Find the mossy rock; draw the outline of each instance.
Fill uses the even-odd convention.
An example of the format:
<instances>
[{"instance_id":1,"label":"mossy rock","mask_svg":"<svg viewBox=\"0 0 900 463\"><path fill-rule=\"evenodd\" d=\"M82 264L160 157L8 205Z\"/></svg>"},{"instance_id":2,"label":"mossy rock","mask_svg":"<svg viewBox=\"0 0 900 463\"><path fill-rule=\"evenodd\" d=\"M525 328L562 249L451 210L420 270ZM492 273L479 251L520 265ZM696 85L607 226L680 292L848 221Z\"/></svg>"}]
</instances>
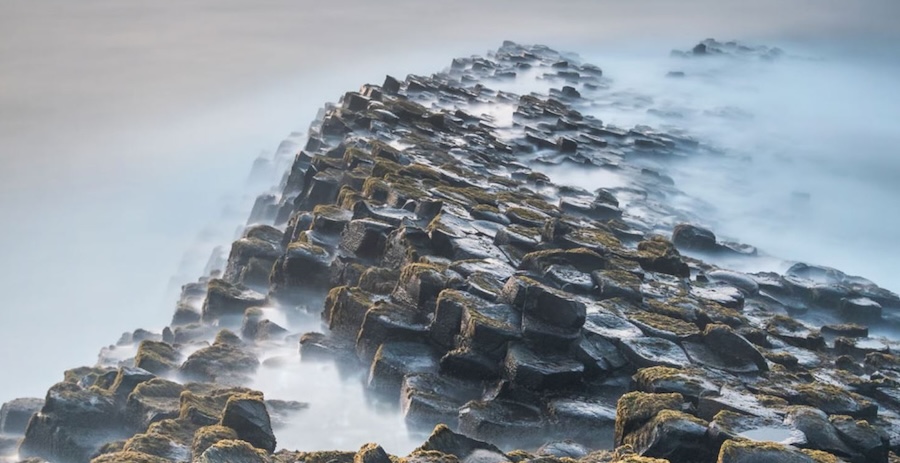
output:
<instances>
[{"instance_id":1,"label":"mossy rock","mask_svg":"<svg viewBox=\"0 0 900 463\"><path fill-rule=\"evenodd\" d=\"M681 255L672 243L664 237L658 236L654 236L649 239L642 241L638 244L638 257L642 267L646 270L668 274L679 277L685 278L690 276L690 270L688 266L682 259Z\"/></svg>"},{"instance_id":2,"label":"mossy rock","mask_svg":"<svg viewBox=\"0 0 900 463\"><path fill-rule=\"evenodd\" d=\"M124 452L137 452L155 456L169 460L180 461L184 461L190 458L190 452L188 448L184 443L180 443L174 437L153 433L136 434L125 443Z\"/></svg>"},{"instance_id":3,"label":"mossy rock","mask_svg":"<svg viewBox=\"0 0 900 463\"><path fill-rule=\"evenodd\" d=\"M178 417L180 409L180 395L186 389L180 384L160 378L155 378L138 385L128 397L125 406L126 421L137 429L144 429L151 423L162 419Z\"/></svg>"},{"instance_id":4,"label":"mossy rock","mask_svg":"<svg viewBox=\"0 0 900 463\"><path fill-rule=\"evenodd\" d=\"M232 429L228 427L219 425L212 425L199 428L194 435L191 447L192 455L191 461L197 460L208 448L217 443L226 440L238 439L237 433Z\"/></svg>"},{"instance_id":5,"label":"mossy rock","mask_svg":"<svg viewBox=\"0 0 900 463\"><path fill-rule=\"evenodd\" d=\"M180 367L180 372L184 377L195 380L207 381L240 380L255 372L260 364L256 356L240 347L224 342L218 342L210 346L199 350L192 354Z\"/></svg>"},{"instance_id":6,"label":"mossy rock","mask_svg":"<svg viewBox=\"0 0 900 463\"><path fill-rule=\"evenodd\" d=\"M308 463L352 463L357 452L339 451L330 450L328 451L296 452L280 451L273 456L274 460L280 463L295 463L299 462Z\"/></svg>"},{"instance_id":7,"label":"mossy rock","mask_svg":"<svg viewBox=\"0 0 900 463\"><path fill-rule=\"evenodd\" d=\"M141 368L157 375L164 375L177 369L181 361L181 354L173 347L169 343L144 340L139 344L136 356L134 362L136 367Z\"/></svg>"},{"instance_id":8,"label":"mossy rock","mask_svg":"<svg viewBox=\"0 0 900 463\"><path fill-rule=\"evenodd\" d=\"M248 393L239 393L231 395L228 399L222 413L222 418L219 424L234 429L240 439L252 445L269 453L275 452L276 441L267 408L263 398L257 391Z\"/></svg>"},{"instance_id":9,"label":"mossy rock","mask_svg":"<svg viewBox=\"0 0 900 463\"><path fill-rule=\"evenodd\" d=\"M720 448L717 463L748 463L767 462L792 463L817 463L814 459L795 448L771 442L764 442L745 440L726 440Z\"/></svg>"},{"instance_id":10,"label":"mossy rock","mask_svg":"<svg viewBox=\"0 0 900 463\"><path fill-rule=\"evenodd\" d=\"M401 273L395 269L379 267L370 267L363 272L360 278L359 287L364 290L372 293L385 295L391 293L396 285Z\"/></svg>"},{"instance_id":11,"label":"mossy rock","mask_svg":"<svg viewBox=\"0 0 900 463\"><path fill-rule=\"evenodd\" d=\"M817 408L830 415L847 415L858 419L873 418L877 416L878 406L861 395L849 391L842 387L817 381L810 383L803 383L796 385L797 395L789 400L798 404L811 406Z\"/></svg>"},{"instance_id":12,"label":"mossy rock","mask_svg":"<svg viewBox=\"0 0 900 463\"><path fill-rule=\"evenodd\" d=\"M442 176L440 172L429 166L418 163L414 163L400 168L399 171L399 175L406 176L418 180L428 179L436 181L442 181Z\"/></svg>"},{"instance_id":13,"label":"mossy rock","mask_svg":"<svg viewBox=\"0 0 900 463\"><path fill-rule=\"evenodd\" d=\"M590 249L601 254L615 253L623 247L622 243L610 232L599 228L578 227L560 237L561 242L567 247L582 247Z\"/></svg>"},{"instance_id":14,"label":"mossy rock","mask_svg":"<svg viewBox=\"0 0 900 463\"><path fill-rule=\"evenodd\" d=\"M230 396L237 394L256 394L262 397L260 392L245 388L230 388L226 389L216 389L209 392L199 393L195 393L189 390L182 393L180 397L180 409L179 420L187 420L199 426L206 426L217 424L221 419L223 410Z\"/></svg>"},{"instance_id":15,"label":"mossy rock","mask_svg":"<svg viewBox=\"0 0 900 463\"><path fill-rule=\"evenodd\" d=\"M269 463L272 461L266 452L255 448L246 442L239 440L222 440L209 447L196 461L198 463L215 463L230 462L253 463Z\"/></svg>"},{"instance_id":16,"label":"mossy rock","mask_svg":"<svg viewBox=\"0 0 900 463\"><path fill-rule=\"evenodd\" d=\"M662 366L654 366L640 369L633 377L633 382L639 391L651 393L678 393L695 401L705 394L717 394L719 390L718 386L704 377L702 370L686 369L678 369Z\"/></svg>"},{"instance_id":17,"label":"mossy rock","mask_svg":"<svg viewBox=\"0 0 900 463\"><path fill-rule=\"evenodd\" d=\"M682 340L690 337L700 335L700 330L696 325L676 318L651 312L631 312L626 314L627 318L650 336L660 337L675 341Z\"/></svg>"},{"instance_id":18,"label":"mossy rock","mask_svg":"<svg viewBox=\"0 0 900 463\"><path fill-rule=\"evenodd\" d=\"M663 410L681 410L684 403L684 397L677 393L669 393L657 394L638 392L629 392L620 397L617 403L615 430L615 446L622 445L626 436L647 422Z\"/></svg>"},{"instance_id":19,"label":"mossy rock","mask_svg":"<svg viewBox=\"0 0 900 463\"><path fill-rule=\"evenodd\" d=\"M114 452L101 455L91 460L90 463L172 463L172 461L161 457L140 452L132 451L124 451L120 452Z\"/></svg>"}]
</instances>

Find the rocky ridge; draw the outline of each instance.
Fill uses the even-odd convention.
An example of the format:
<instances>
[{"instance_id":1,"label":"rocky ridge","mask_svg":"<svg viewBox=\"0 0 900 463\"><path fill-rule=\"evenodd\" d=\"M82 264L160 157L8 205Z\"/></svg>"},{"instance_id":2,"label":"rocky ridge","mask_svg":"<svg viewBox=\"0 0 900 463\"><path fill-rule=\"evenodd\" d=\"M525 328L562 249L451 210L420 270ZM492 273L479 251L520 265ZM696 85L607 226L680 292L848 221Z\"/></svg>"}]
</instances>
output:
<instances>
[{"instance_id":1,"label":"rocky ridge","mask_svg":"<svg viewBox=\"0 0 900 463\"><path fill-rule=\"evenodd\" d=\"M44 398L9 401L0 412L0 453L18 447L18 457L64 463L163 462L500 462L545 461L626 462L888 461L900 447L900 363L895 340L869 336L869 328L898 328L900 297L867 281L830 268L797 263L784 273L745 274L726 268L730 259L754 259L760 252L748 245L720 241L700 220L672 203L681 194L663 168L685 156L712 155L702 143L676 130L613 127L587 114L609 85L600 68L548 48L507 43L487 56L457 59L442 73L366 85L323 109L276 193L259 196L242 237L235 241L222 267L184 288L171 324L158 334L139 329L102 354L98 365L69 370ZM276 432L283 421L306 418L303 403L275 400L247 387L268 351L286 346L297 349L303 362L335 362L349 369L367 369L366 386L376 395L399 405L410 430L434 430L422 446L406 457L392 457L374 443L353 452L277 452ZM539 168L560 163L614 176L627 186L599 185L595 192L553 184ZM520 79L536 79L549 87L546 92L521 95L503 89ZM755 51L707 41L693 57ZM321 316L321 332L294 332L291 327Z\"/></svg>"}]
</instances>

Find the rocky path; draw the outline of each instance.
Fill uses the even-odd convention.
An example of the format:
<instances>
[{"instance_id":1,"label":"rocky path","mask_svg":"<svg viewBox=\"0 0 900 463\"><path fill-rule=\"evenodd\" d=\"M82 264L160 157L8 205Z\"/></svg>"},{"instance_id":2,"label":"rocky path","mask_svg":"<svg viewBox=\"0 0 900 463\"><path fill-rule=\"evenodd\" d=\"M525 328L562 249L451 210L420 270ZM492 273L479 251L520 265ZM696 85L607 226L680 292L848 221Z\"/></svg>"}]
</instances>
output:
<instances>
[{"instance_id":1,"label":"rocky path","mask_svg":"<svg viewBox=\"0 0 900 463\"><path fill-rule=\"evenodd\" d=\"M278 189L256 201L248 226L219 270L184 287L171 324L160 333L137 330L103 353L97 366L73 369L41 399L22 399L5 404L0 415L0 451L33 461L110 463L117 462L504 462L580 460L586 462L887 462L900 447L900 364L895 340L868 337L868 328L900 325L900 297L865 280L825 267L797 263L784 274L730 271L722 262L759 258L753 246L720 241L675 200L683 196L664 169L686 156L712 155L702 143L677 131L640 127L621 130L584 113L609 86L600 68L542 46L522 46L509 42L488 56L456 59L445 72L363 86L322 111ZM362 372L370 399L399 406L409 431L431 433L422 446L407 456L391 457L375 443L353 452L294 452L280 449L275 437L288 422L322 420L329 410L316 407L316 396L293 402L249 388L262 372L293 368L293 362L332 364L349 376ZM596 191L553 184L540 169L549 164L596 171ZM685 55L688 60L724 52L750 59L778 59L775 50L706 42ZM526 77L546 85L547 92L519 95L509 90Z\"/></svg>"}]
</instances>

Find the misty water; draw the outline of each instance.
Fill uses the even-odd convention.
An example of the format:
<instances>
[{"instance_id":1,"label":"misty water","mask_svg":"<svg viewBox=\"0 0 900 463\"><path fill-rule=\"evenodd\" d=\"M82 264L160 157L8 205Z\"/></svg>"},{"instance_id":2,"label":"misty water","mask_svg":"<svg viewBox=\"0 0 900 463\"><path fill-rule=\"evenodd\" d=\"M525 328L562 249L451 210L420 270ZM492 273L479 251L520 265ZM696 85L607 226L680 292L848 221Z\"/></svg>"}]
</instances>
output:
<instances>
[{"instance_id":1,"label":"misty water","mask_svg":"<svg viewBox=\"0 0 900 463\"><path fill-rule=\"evenodd\" d=\"M722 153L683 161L676 173L676 184L695 200L684 203L721 236L752 244L773 256L833 266L900 292L897 198L900 97L900 50L896 49L900 4L892 1L698 2L512 2L439 4L420 2L331 2L327 8L300 2L188 1L171 6L150 2L1 0L0 5L0 251L0 314L0 402L19 396L39 396L70 367L93 363L100 347L115 342L120 333L140 327L158 331L171 319L178 287L202 274L212 248L233 240L263 182L247 182L252 164L262 150L271 158L286 135L304 131L321 105L366 82L379 83L385 74L430 73L444 68L454 56L482 53L509 39L578 52L585 61L599 65L611 82L611 104L596 106L596 117L619 126L681 127ZM279 431L279 443L289 448L354 448L376 439L390 452L402 453L420 441L408 438L397 411L370 403L359 382L328 365L295 365L291 368L262 368L255 386L275 398L301 400L332 411L324 421L299 423ZM668 55L672 48L686 49L708 36L782 47L788 56L776 62L674 59ZM579 169L552 169L553 180L593 188L613 185L617 178ZM782 260L759 260L760 269L784 269ZM664 77L673 70L686 72L684 80ZM794 202L794 193L808 194L809 201ZM515 91L530 91L527 81Z\"/></svg>"}]
</instances>

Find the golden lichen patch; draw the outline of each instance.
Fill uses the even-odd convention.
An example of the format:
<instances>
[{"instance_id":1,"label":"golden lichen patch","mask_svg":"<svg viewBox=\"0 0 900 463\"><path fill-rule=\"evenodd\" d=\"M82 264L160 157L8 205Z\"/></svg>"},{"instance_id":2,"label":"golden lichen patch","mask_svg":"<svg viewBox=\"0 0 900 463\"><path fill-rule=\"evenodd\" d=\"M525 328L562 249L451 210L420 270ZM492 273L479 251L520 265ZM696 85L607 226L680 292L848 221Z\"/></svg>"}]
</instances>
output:
<instances>
[{"instance_id":1,"label":"golden lichen patch","mask_svg":"<svg viewBox=\"0 0 900 463\"><path fill-rule=\"evenodd\" d=\"M124 451L120 452L108 453L99 456L91 460L91 463L171 463L171 460L170 460L156 456L134 451Z\"/></svg>"},{"instance_id":2,"label":"golden lichen patch","mask_svg":"<svg viewBox=\"0 0 900 463\"><path fill-rule=\"evenodd\" d=\"M681 338L699 334L699 330L697 326L691 323L672 317L651 312L631 312L626 314L630 320L637 322L646 326L653 330L671 333Z\"/></svg>"},{"instance_id":3,"label":"golden lichen patch","mask_svg":"<svg viewBox=\"0 0 900 463\"><path fill-rule=\"evenodd\" d=\"M225 440L238 439L237 433L231 428L219 425L212 425L199 428L194 435L191 447L192 453L192 459L195 460L207 449L218 442Z\"/></svg>"}]
</instances>

